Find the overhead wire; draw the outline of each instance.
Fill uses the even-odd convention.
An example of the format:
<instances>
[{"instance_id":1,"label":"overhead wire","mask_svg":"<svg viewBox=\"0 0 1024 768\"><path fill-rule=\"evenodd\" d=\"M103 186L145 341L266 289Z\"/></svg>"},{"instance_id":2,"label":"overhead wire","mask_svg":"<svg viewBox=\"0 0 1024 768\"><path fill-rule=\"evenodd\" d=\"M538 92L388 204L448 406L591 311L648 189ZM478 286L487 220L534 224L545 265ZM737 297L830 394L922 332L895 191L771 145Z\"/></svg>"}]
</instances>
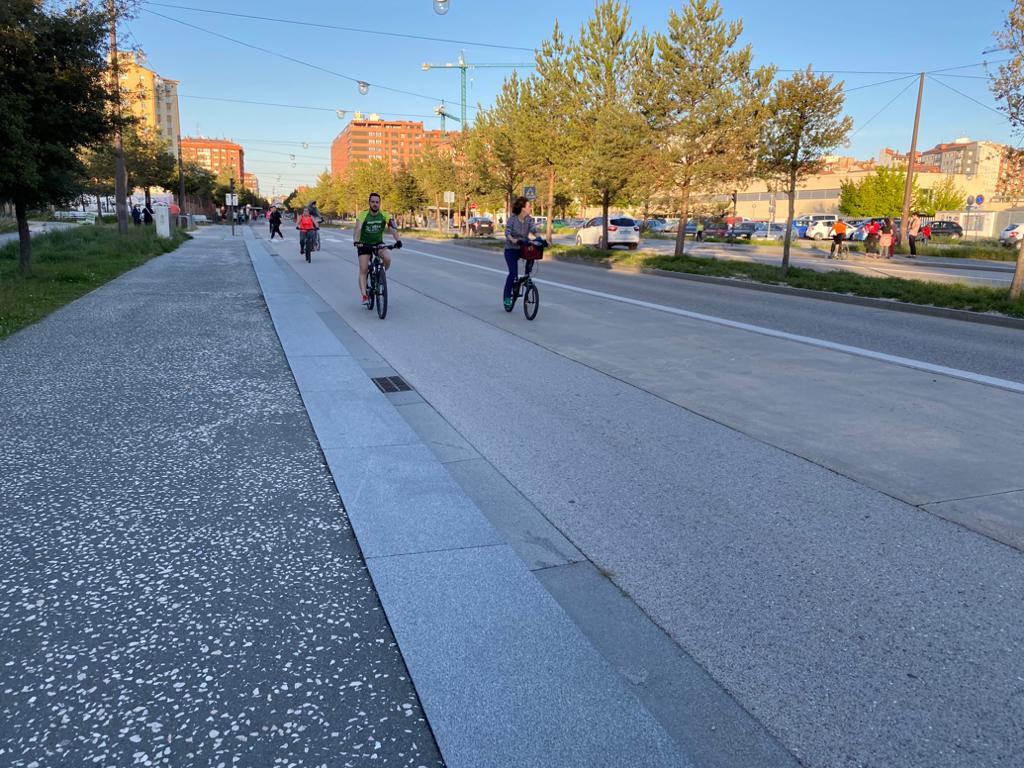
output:
<instances>
[{"instance_id":1,"label":"overhead wire","mask_svg":"<svg viewBox=\"0 0 1024 768\"><path fill-rule=\"evenodd\" d=\"M870 118L858 127L849 138L851 139L861 132L868 125L890 106L913 85L913 81L911 80L889 101Z\"/></svg>"},{"instance_id":2,"label":"overhead wire","mask_svg":"<svg viewBox=\"0 0 1024 768\"><path fill-rule=\"evenodd\" d=\"M299 109L314 111L325 111L335 113L339 110L333 108L255 101L229 98L225 97L212 97L178 93L179 98L186 98L255 105ZM400 117L436 118L437 114L431 115L407 113L383 112L379 113L369 110L357 110L345 109L344 112L357 112L370 113Z\"/></svg>"},{"instance_id":3,"label":"overhead wire","mask_svg":"<svg viewBox=\"0 0 1024 768\"><path fill-rule=\"evenodd\" d=\"M959 95L986 109L999 115L1005 119L1009 119L1006 114L993 107L988 105L973 97L955 88L939 79L934 76L928 76L932 81L937 83Z\"/></svg>"},{"instance_id":4,"label":"overhead wire","mask_svg":"<svg viewBox=\"0 0 1024 768\"><path fill-rule=\"evenodd\" d=\"M185 6L159 2L152 0L143 0L143 4L176 9L269 22L276 24L287 24L336 31L356 32L356 33L425 41L447 43L478 47L535 52L534 48L437 37L385 31L320 23L299 21L287 19L256 17L247 14L225 11L219 11L189 6Z\"/></svg>"},{"instance_id":5,"label":"overhead wire","mask_svg":"<svg viewBox=\"0 0 1024 768\"><path fill-rule=\"evenodd\" d=\"M171 17L148 8L142 8L144 12L234 43L238 45L305 66L313 69L353 83L362 84L382 90L437 102L446 100L439 97L404 90L364 80L337 72L315 64L219 33L185 21Z\"/></svg>"}]
</instances>

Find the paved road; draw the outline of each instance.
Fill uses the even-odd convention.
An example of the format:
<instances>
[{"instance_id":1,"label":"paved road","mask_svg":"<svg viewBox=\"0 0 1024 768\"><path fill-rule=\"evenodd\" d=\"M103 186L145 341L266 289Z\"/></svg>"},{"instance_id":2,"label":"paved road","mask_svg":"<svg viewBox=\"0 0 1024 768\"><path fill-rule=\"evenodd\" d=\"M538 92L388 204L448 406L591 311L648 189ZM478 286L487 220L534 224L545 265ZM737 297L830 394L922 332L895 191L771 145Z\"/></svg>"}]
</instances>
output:
<instances>
[{"instance_id":1,"label":"paved road","mask_svg":"<svg viewBox=\"0 0 1024 768\"><path fill-rule=\"evenodd\" d=\"M356 305L352 245L327 232L323 249L311 265L300 262L293 239L276 246L288 263L484 457L807 766L1014 766L1024 752L1024 580L1020 548L1024 547L1024 451L1012 415L1022 410L1019 332L929 318L560 264L542 264L542 313L534 323L500 310L500 255L447 244L408 243L391 275L392 307L384 323ZM979 383L672 313L678 307L744 320L1004 378L1009 388Z\"/></svg>"},{"instance_id":2,"label":"paved road","mask_svg":"<svg viewBox=\"0 0 1024 768\"><path fill-rule=\"evenodd\" d=\"M821 252L816 245L802 244L791 253L791 263L796 266L822 271L841 269L869 276L886 276L942 282L960 282L978 285L1007 286L1012 278L1013 266L1011 262L995 262L959 259L930 259L918 262L899 256L890 262L858 256L841 261L827 259L827 247ZM765 247L761 248L712 243L697 243L687 240L687 254L693 256L748 261L776 266L781 262L781 249ZM647 239L642 242L642 249L658 253L672 253L675 249L673 240ZM570 245L575 242L572 235L560 235L553 238L556 243Z\"/></svg>"},{"instance_id":3,"label":"paved road","mask_svg":"<svg viewBox=\"0 0 1024 768\"><path fill-rule=\"evenodd\" d=\"M18 768L61 766L338 766L367 765L436 766L442 764L266 310L244 246L221 239L196 241L149 263L0 343L0 638L0 765Z\"/></svg>"}]
</instances>

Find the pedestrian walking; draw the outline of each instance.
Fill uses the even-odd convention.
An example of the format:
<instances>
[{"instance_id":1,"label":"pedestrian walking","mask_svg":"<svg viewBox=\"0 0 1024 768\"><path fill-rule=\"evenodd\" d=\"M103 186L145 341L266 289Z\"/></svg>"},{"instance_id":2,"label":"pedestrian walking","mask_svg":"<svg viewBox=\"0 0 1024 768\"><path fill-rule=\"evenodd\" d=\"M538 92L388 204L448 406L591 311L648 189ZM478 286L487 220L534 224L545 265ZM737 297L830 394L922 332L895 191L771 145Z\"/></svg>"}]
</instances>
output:
<instances>
[{"instance_id":1,"label":"pedestrian walking","mask_svg":"<svg viewBox=\"0 0 1024 768\"><path fill-rule=\"evenodd\" d=\"M910 256L911 258L916 257L917 253L916 246L916 242L921 230L921 220L919 214L913 213L909 223L909 242Z\"/></svg>"},{"instance_id":2,"label":"pedestrian walking","mask_svg":"<svg viewBox=\"0 0 1024 768\"><path fill-rule=\"evenodd\" d=\"M131 216L133 221L135 225L141 225L142 221L142 215L138 205L133 205L131 209Z\"/></svg>"},{"instance_id":3,"label":"pedestrian walking","mask_svg":"<svg viewBox=\"0 0 1024 768\"><path fill-rule=\"evenodd\" d=\"M275 208L273 212L270 215L270 226L271 232L270 239L272 240L275 234L279 236L283 239L283 234L280 229L282 221L282 215L280 210Z\"/></svg>"},{"instance_id":4,"label":"pedestrian walking","mask_svg":"<svg viewBox=\"0 0 1024 768\"><path fill-rule=\"evenodd\" d=\"M700 242L704 242L704 231L705 227L703 219L698 219L696 225L696 241Z\"/></svg>"}]
</instances>

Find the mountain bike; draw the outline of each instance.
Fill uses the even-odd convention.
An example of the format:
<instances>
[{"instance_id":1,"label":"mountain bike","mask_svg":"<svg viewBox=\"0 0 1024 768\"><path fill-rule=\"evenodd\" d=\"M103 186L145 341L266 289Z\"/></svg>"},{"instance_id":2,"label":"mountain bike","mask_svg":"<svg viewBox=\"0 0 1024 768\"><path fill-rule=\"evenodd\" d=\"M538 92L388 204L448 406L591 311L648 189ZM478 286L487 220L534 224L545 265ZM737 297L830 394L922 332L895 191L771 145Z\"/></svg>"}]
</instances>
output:
<instances>
[{"instance_id":1,"label":"mountain bike","mask_svg":"<svg viewBox=\"0 0 1024 768\"><path fill-rule=\"evenodd\" d=\"M367 309L372 310L376 307L378 317L382 320L386 317L388 306L388 299L386 270L380 252L384 250L390 250L401 246L397 244L387 245L380 243L372 246L373 252L368 265L367 284Z\"/></svg>"},{"instance_id":2,"label":"mountain bike","mask_svg":"<svg viewBox=\"0 0 1024 768\"><path fill-rule=\"evenodd\" d=\"M319 250L319 230L314 228L300 233L300 254L304 255L307 262L311 262L311 255L314 250Z\"/></svg>"},{"instance_id":3,"label":"mountain bike","mask_svg":"<svg viewBox=\"0 0 1024 768\"><path fill-rule=\"evenodd\" d=\"M547 244L544 240L520 244L520 258L528 262L523 277L518 278L513 285L511 304L505 307L507 312L512 312L521 292L523 297L523 308L526 319L532 321L536 316L539 309L539 291L532 279L532 273L537 261L543 259L543 251Z\"/></svg>"}]
</instances>

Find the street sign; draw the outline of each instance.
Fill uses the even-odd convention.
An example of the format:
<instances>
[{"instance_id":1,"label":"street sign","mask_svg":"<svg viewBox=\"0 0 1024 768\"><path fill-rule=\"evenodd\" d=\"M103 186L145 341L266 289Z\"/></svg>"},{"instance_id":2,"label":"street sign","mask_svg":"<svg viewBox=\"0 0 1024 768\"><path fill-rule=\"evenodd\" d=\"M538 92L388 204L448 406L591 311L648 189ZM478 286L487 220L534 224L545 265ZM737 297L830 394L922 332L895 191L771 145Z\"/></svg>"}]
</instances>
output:
<instances>
[{"instance_id":1,"label":"street sign","mask_svg":"<svg viewBox=\"0 0 1024 768\"><path fill-rule=\"evenodd\" d=\"M980 206L981 205L983 204L984 200L985 199L983 195L977 195L975 199L976 204Z\"/></svg>"},{"instance_id":2,"label":"street sign","mask_svg":"<svg viewBox=\"0 0 1024 768\"><path fill-rule=\"evenodd\" d=\"M528 200L532 200L536 199L536 186L524 186L523 196Z\"/></svg>"},{"instance_id":3,"label":"street sign","mask_svg":"<svg viewBox=\"0 0 1024 768\"><path fill-rule=\"evenodd\" d=\"M238 206L238 194L226 193L225 196L225 205L232 206Z\"/></svg>"},{"instance_id":4,"label":"street sign","mask_svg":"<svg viewBox=\"0 0 1024 768\"><path fill-rule=\"evenodd\" d=\"M454 191L443 191L443 198L444 202L449 203L453 203L455 200L455 195Z\"/></svg>"}]
</instances>

